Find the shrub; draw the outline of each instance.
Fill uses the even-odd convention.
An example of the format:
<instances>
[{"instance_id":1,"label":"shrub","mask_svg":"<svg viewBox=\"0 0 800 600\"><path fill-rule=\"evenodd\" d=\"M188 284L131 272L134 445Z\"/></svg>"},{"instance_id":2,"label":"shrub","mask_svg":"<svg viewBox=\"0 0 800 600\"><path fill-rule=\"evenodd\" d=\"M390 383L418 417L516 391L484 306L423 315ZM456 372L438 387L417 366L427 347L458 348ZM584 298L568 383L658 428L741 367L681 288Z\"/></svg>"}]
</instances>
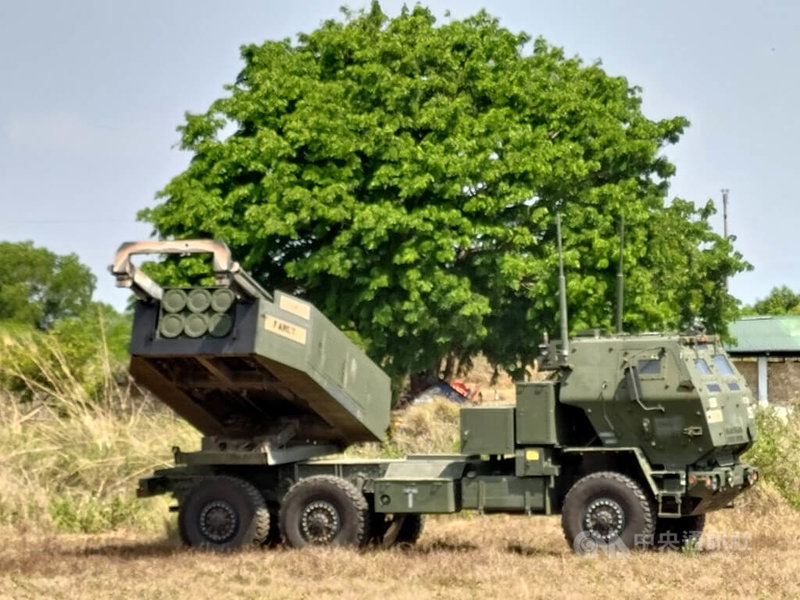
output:
<instances>
[{"instance_id":1,"label":"shrub","mask_svg":"<svg viewBox=\"0 0 800 600\"><path fill-rule=\"evenodd\" d=\"M143 502L136 499L134 492L138 478L171 463L169 449L177 442L187 445L198 436L189 425L173 416L166 408L154 404L130 385L117 385L108 352L95 355L93 360L98 379L96 389L88 390L72 370L61 344L52 336L35 340L18 338L2 340L2 370L16 376L17 390L28 399L25 403L7 389L0 389L0 452L4 458L0 465L0 524L22 527L42 527L77 532L95 532L119 527L150 528L163 523L164 498Z\"/></svg>"},{"instance_id":2,"label":"shrub","mask_svg":"<svg viewBox=\"0 0 800 600\"><path fill-rule=\"evenodd\" d=\"M800 471L797 466L800 455L800 415L795 411L791 412L785 417L779 416L772 408L760 409L757 414L758 440L742 459L760 467L763 480L773 486L793 508L800 508Z\"/></svg>"},{"instance_id":3,"label":"shrub","mask_svg":"<svg viewBox=\"0 0 800 600\"><path fill-rule=\"evenodd\" d=\"M118 313L110 306L96 303L78 317L65 318L57 322L48 333L18 324L4 323L0 329L0 386L14 394L16 398L23 401L46 400L45 396L51 392L59 396L71 394L74 387L81 387L92 400L101 401L111 393L107 386L128 380L125 367L131 323L130 316Z\"/></svg>"}]
</instances>

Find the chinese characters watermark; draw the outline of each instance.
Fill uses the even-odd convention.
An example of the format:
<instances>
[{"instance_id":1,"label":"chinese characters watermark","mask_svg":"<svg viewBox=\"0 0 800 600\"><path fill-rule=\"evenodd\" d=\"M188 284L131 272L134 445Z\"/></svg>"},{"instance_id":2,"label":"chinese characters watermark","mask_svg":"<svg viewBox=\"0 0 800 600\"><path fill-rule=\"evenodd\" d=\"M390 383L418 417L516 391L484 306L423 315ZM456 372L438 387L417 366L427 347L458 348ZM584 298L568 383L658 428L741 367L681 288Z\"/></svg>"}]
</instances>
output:
<instances>
[{"instance_id":1,"label":"chinese characters watermark","mask_svg":"<svg viewBox=\"0 0 800 600\"><path fill-rule=\"evenodd\" d=\"M576 553L586 556L595 556L602 555L614 558L622 558L630 555L631 550L642 550L653 549L657 551L673 550L744 552L752 550L752 537L749 531L742 532L688 531L682 537L675 531L666 531L647 535L637 534L634 538L634 546L630 548L619 538L607 542L595 540L588 532L582 532L574 539L573 546Z\"/></svg>"}]
</instances>

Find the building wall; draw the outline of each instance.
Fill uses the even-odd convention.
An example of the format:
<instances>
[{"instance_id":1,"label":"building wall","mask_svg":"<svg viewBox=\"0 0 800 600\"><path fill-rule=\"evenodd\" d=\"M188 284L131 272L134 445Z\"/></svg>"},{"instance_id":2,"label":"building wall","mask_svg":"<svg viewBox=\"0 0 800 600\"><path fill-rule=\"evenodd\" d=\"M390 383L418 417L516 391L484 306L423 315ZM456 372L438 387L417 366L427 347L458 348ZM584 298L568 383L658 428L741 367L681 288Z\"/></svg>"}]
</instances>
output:
<instances>
[{"instance_id":1,"label":"building wall","mask_svg":"<svg viewBox=\"0 0 800 600\"><path fill-rule=\"evenodd\" d=\"M800 404L800 359L790 358L769 358L767 372L768 382L768 395L770 403L785 404ZM745 378L754 395L758 398L758 387L757 358L743 358L732 361Z\"/></svg>"},{"instance_id":2,"label":"building wall","mask_svg":"<svg viewBox=\"0 0 800 600\"><path fill-rule=\"evenodd\" d=\"M757 360L754 358L745 358L739 359L737 358L732 361L736 367L744 377L753 394L757 397L758 395L758 387Z\"/></svg>"}]
</instances>

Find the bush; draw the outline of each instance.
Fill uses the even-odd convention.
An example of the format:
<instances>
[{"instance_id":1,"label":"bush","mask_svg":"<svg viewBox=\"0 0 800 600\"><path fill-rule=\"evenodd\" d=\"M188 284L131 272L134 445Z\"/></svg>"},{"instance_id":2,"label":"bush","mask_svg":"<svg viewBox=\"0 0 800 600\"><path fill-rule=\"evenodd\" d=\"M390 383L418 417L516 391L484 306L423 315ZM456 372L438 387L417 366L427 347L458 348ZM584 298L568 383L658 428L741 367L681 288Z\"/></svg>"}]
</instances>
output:
<instances>
[{"instance_id":1,"label":"bush","mask_svg":"<svg viewBox=\"0 0 800 600\"><path fill-rule=\"evenodd\" d=\"M5 323L0 329L0 386L22 401L46 401L51 394L57 403L65 397L70 397L77 387L94 402L101 402L113 392L109 388L128 381L125 365L127 358L127 345L130 338L131 319L129 315L119 314L110 306L97 303L78 317L61 319L48 333L16 324Z\"/></svg>"},{"instance_id":2,"label":"bush","mask_svg":"<svg viewBox=\"0 0 800 600\"><path fill-rule=\"evenodd\" d=\"M793 508L800 508L800 469L798 469L798 460L800 456L800 415L795 411L789 413L785 418L779 415L771 408L759 409L757 414L758 440L742 459L759 467L763 480L775 488Z\"/></svg>"},{"instance_id":3,"label":"bush","mask_svg":"<svg viewBox=\"0 0 800 600\"><path fill-rule=\"evenodd\" d=\"M164 498L141 502L135 498L135 489L138 478L149 475L153 469L171 465L170 448L176 443L191 445L198 435L192 428L163 407L154 404L130 385L119 385L112 367L113 359L107 351L98 353L85 363L95 375L95 385L88 387L72 369L64 344L49 334L36 339L20 337L2 339L2 372L12 376L18 395L0 388L0 452L4 458L0 465L0 525L52 528L74 532L96 532L121 527L147 529L164 523ZM28 400L20 403L19 393Z\"/></svg>"}]
</instances>

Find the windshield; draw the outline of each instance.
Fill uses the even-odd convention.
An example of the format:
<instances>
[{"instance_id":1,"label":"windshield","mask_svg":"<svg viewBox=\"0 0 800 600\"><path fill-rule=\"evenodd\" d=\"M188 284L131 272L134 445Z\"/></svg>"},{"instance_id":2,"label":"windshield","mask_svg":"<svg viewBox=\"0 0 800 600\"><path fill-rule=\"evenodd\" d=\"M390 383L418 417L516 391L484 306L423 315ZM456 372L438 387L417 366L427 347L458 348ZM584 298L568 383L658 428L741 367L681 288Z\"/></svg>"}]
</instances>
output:
<instances>
[{"instance_id":1,"label":"windshield","mask_svg":"<svg viewBox=\"0 0 800 600\"><path fill-rule=\"evenodd\" d=\"M698 358L694 360L695 367L699 372L704 375L710 375L711 371L709 366L705 359L701 358Z\"/></svg>"},{"instance_id":2,"label":"windshield","mask_svg":"<svg viewBox=\"0 0 800 600\"><path fill-rule=\"evenodd\" d=\"M728 361L727 357L721 354L717 354L712 357L712 359L715 367L718 373L723 376L733 376L734 374L732 367Z\"/></svg>"}]
</instances>

